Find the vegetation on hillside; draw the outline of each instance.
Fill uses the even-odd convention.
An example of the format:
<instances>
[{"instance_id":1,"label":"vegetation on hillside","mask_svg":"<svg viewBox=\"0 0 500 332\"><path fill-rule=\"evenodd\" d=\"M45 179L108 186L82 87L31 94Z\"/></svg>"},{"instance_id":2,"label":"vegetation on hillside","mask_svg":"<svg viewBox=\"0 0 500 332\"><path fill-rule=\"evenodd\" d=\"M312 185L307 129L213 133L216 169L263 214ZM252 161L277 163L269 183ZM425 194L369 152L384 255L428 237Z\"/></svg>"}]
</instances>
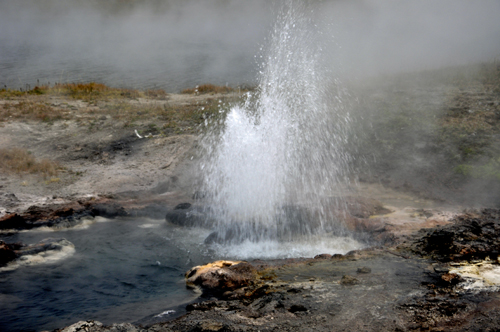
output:
<instances>
[{"instance_id":1,"label":"vegetation on hillside","mask_svg":"<svg viewBox=\"0 0 500 332\"><path fill-rule=\"evenodd\" d=\"M110 119L121 124L126 127L139 127L139 131L154 135L167 135L185 133L196 133L207 118L219 117L222 105L238 96L228 94L234 89L208 84L202 85L194 89L186 89L185 93L200 94L208 94L201 100L189 98L184 102L170 102L168 94L163 90L159 89L142 91L128 89L112 88L100 83L91 82L89 83L73 83L57 84L53 86L43 85L22 91L6 89L0 90L0 100L4 100L0 105L0 123L13 120L34 121L43 121L50 124L60 120L74 120L82 124L86 124L90 130L97 130L105 119ZM52 97L57 98L56 103Z\"/></svg>"},{"instance_id":2,"label":"vegetation on hillside","mask_svg":"<svg viewBox=\"0 0 500 332\"><path fill-rule=\"evenodd\" d=\"M18 148L6 149L1 148L0 151L0 170L7 172L19 174L28 173L40 174L45 177L52 176L56 176L61 167L58 163L46 159L38 160L27 150Z\"/></svg>"}]
</instances>

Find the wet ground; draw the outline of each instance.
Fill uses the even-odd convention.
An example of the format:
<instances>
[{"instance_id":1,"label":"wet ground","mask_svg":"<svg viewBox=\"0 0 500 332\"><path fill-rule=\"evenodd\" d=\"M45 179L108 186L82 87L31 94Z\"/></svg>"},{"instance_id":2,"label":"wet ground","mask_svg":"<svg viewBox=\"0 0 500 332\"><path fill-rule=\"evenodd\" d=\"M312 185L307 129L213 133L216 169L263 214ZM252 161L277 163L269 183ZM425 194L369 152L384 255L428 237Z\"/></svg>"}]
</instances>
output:
<instances>
[{"instance_id":1,"label":"wet ground","mask_svg":"<svg viewBox=\"0 0 500 332\"><path fill-rule=\"evenodd\" d=\"M222 263L216 273L205 273L202 301L187 306L187 314L172 321L140 326L129 324L122 324L106 327L92 321L80 322L69 328L86 327L90 331L341 331L495 331L500 314L500 298L498 291L499 280L491 277L498 272L500 221L500 210L489 210L457 216L450 225L422 231L394 245L351 252L345 255L320 255L312 259L294 259L271 261L253 261L249 263ZM457 269L483 265L483 272L472 276ZM219 283L208 282L212 278L218 279ZM477 281L481 279L482 283L471 283L471 278ZM253 272L253 280L246 279Z\"/></svg>"}]
</instances>

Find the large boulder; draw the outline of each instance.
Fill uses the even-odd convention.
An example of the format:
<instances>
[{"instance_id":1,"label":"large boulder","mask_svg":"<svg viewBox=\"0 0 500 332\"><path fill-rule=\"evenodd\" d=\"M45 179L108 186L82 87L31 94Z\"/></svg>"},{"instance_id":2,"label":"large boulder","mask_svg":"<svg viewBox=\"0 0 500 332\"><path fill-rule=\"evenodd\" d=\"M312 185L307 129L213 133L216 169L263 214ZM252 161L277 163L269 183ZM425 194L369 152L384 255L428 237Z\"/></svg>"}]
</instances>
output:
<instances>
[{"instance_id":1,"label":"large boulder","mask_svg":"<svg viewBox=\"0 0 500 332\"><path fill-rule=\"evenodd\" d=\"M166 221L180 226L188 226L186 227L200 226L198 227L207 226L208 221L207 215L203 212L201 208L192 207L187 205L179 207L179 205L173 210L167 212L165 217Z\"/></svg>"}]
</instances>

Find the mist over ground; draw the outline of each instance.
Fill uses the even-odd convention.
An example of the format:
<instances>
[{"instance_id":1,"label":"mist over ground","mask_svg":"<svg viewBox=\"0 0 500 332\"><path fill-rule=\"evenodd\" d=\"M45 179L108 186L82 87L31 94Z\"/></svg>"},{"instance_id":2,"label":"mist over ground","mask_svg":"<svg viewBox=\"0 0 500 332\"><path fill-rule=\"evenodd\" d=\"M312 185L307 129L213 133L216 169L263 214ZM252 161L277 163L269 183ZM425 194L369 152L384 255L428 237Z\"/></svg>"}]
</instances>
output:
<instances>
[{"instance_id":1,"label":"mist over ground","mask_svg":"<svg viewBox=\"0 0 500 332\"><path fill-rule=\"evenodd\" d=\"M0 5L0 85L15 89L31 84L52 82L96 81L115 86L138 88L163 88L172 93L202 83L227 84L234 86L257 83L258 62L256 57L268 36L281 1L205 0L165 0L121 1L3 0ZM325 66L338 75L356 79L379 74L426 69L494 59L500 55L500 24L498 18L500 2L494 0L477 2L454 0L428 1L332 1L310 1L310 18L324 38Z\"/></svg>"}]
</instances>

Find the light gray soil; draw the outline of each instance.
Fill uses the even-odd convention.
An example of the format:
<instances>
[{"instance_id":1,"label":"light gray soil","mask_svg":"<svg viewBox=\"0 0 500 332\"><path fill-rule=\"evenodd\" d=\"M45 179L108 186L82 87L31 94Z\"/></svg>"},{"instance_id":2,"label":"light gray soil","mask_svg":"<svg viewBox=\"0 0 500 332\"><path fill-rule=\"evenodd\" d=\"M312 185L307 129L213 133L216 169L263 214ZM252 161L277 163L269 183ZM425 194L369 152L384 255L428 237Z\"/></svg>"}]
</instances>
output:
<instances>
[{"instance_id":1,"label":"light gray soil","mask_svg":"<svg viewBox=\"0 0 500 332\"><path fill-rule=\"evenodd\" d=\"M198 135L190 134L178 134L166 136L161 134L148 134L147 129L153 120L146 118L136 122L131 126L123 121L117 121L105 113L101 116L81 119L78 114L90 107L96 107L80 100L63 99L62 97L33 97L29 96L25 99L38 98L37 102L50 100L52 107L69 109L76 114L72 119L55 121L51 123L39 121L8 121L0 124L0 146L5 149L14 148L22 148L28 150L37 160L46 159L57 162L64 168L55 176L43 176L39 174L15 173L0 170L0 217L7 212L21 212L29 206L54 202L57 197L72 198L115 194L125 192L150 192L158 194L174 191L182 191L189 195L193 166L191 160L194 154ZM134 105L153 103L165 103L181 105L202 103L206 96L181 95L172 95L165 101L140 99L126 101ZM16 100L2 100L0 107L6 104L20 102L18 97ZM209 98L218 98L211 94Z\"/></svg>"}]
</instances>

